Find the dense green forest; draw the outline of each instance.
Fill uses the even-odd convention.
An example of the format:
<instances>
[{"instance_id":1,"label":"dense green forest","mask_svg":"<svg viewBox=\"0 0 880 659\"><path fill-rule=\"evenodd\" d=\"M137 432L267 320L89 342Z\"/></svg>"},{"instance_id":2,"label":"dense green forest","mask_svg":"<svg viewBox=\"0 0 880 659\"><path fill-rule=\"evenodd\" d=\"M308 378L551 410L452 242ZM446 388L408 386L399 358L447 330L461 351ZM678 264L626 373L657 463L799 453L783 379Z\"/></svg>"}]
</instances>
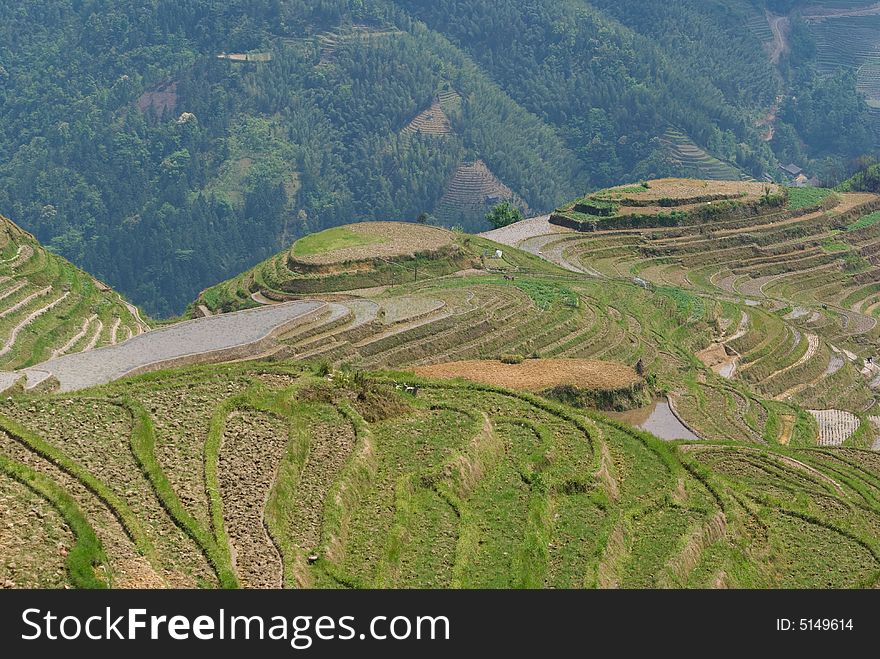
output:
<instances>
[{"instance_id":1,"label":"dense green forest","mask_svg":"<svg viewBox=\"0 0 880 659\"><path fill-rule=\"evenodd\" d=\"M155 315L174 315L203 288L257 263L303 233L357 220L413 220L428 212L436 221L474 231L489 227L484 218L488 203L507 196L534 212L546 211L586 190L637 178L700 173L672 156L661 136L672 128L744 176L775 174L778 157L826 164L829 171L845 170L850 159L863 153L869 128L853 83L844 76L819 76L812 65L810 35L792 30L792 54L778 69L769 62L761 35L747 26L762 19L764 3L750 1L522 0L152 0L37 0L0 5L0 208L49 247L102 278ZM790 84L800 84L806 92L780 109L779 139L766 143L756 123ZM437 130L407 129L419 115ZM842 124L840 138L828 139L828 121Z\"/></svg>"}]
</instances>

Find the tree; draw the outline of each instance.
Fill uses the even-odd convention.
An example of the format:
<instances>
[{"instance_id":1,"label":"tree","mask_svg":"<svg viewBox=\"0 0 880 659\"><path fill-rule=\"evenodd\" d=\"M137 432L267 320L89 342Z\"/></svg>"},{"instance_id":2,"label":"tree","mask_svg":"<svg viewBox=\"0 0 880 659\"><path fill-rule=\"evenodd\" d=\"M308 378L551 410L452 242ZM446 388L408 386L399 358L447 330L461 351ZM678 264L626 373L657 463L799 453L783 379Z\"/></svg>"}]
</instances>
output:
<instances>
[{"instance_id":1,"label":"tree","mask_svg":"<svg viewBox=\"0 0 880 659\"><path fill-rule=\"evenodd\" d=\"M495 229L510 225L523 219L522 212L508 200L505 200L496 205L486 214L486 219Z\"/></svg>"},{"instance_id":2,"label":"tree","mask_svg":"<svg viewBox=\"0 0 880 659\"><path fill-rule=\"evenodd\" d=\"M431 217L429 213L425 212L421 212L417 217L416 222L423 225L428 224Z\"/></svg>"}]
</instances>

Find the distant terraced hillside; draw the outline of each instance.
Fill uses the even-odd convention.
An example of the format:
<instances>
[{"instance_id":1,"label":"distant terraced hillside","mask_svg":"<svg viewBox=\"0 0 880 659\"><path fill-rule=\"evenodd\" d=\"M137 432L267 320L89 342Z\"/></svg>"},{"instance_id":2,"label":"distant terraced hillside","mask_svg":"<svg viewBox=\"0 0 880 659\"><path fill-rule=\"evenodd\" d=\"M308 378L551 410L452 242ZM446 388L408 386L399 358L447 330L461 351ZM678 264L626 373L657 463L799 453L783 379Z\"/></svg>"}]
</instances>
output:
<instances>
[{"instance_id":1,"label":"distant terraced hillside","mask_svg":"<svg viewBox=\"0 0 880 659\"><path fill-rule=\"evenodd\" d=\"M456 171L448 183L445 191L435 210L435 216L449 224L455 224L462 218L477 212L486 211L494 205L503 200L511 201L527 214L528 207L521 197L499 180L482 159L471 163L462 164Z\"/></svg>"},{"instance_id":2,"label":"distant terraced hillside","mask_svg":"<svg viewBox=\"0 0 880 659\"><path fill-rule=\"evenodd\" d=\"M780 185L750 182L720 181L668 178L627 186L620 186L591 193L559 208L550 216L551 223L583 231L597 231L630 228L666 227L705 224L722 219L760 215L786 204L786 193Z\"/></svg>"},{"instance_id":3,"label":"distant terraced hillside","mask_svg":"<svg viewBox=\"0 0 880 659\"><path fill-rule=\"evenodd\" d=\"M880 81L877 76L880 65L880 4L871 0L841 0L837 2L816 2L802 9L802 15L816 43L818 68L824 73L832 73L847 70L856 70L858 91L864 95L876 124L880 107Z\"/></svg>"},{"instance_id":4,"label":"distant terraced hillside","mask_svg":"<svg viewBox=\"0 0 880 659\"><path fill-rule=\"evenodd\" d=\"M341 45L355 41L366 43L372 41L388 39L403 34L398 29L379 29L369 26L355 24L343 29L325 32L317 35L316 40L320 47L321 57L320 64L327 64Z\"/></svg>"},{"instance_id":5,"label":"distant terraced hillside","mask_svg":"<svg viewBox=\"0 0 880 659\"><path fill-rule=\"evenodd\" d=\"M698 146L686 135L670 127L660 139L662 143L667 147L670 160L679 168L695 178L715 180L727 180L746 179L750 178L734 166L713 156Z\"/></svg>"},{"instance_id":6,"label":"distant terraced hillside","mask_svg":"<svg viewBox=\"0 0 880 659\"><path fill-rule=\"evenodd\" d=\"M149 327L136 310L115 292L63 259L47 251L30 235L5 218L0 217L0 369L10 369L33 364L49 358L93 349L103 345L114 344L146 331Z\"/></svg>"},{"instance_id":7,"label":"distant terraced hillside","mask_svg":"<svg viewBox=\"0 0 880 659\"><path fill-rule=\"evenodd\" d=\"M440 104L439 100L435 100L429 108L414 118L412 122L405 127L403 131L404 135L419 133L427 135L446 135L452 130L449 121Z\"/></svg>"},{"instance_id":8,"label":"distant terraced hillside","mask_svg":"<svg viewBox=\"0 0 880 659\"><path fill-rule=\"evenodd\" d=\"M440 92L432 102L430 107L419 114L403 129L402 134L408 136L416 133L441 137L450 134L453 130L448 116L449 112L459 112L461 105L461 96L453 90L449 89Z\"/></svg>"},{"instance_id":9,"label":"distant terraced hillside","mask_svg":"<svg viewBox=\"0 0 880 659\"><path fill-rule=\"evenodd\" d=\"M816 39L819 53L819 62L825 71L832 71L838 68L856 68L863 63L877 58L880 44L880 5L869 0L845 0L834 4L818 2L812 7L805 9L803 15Z\"/></svg>"}]
</instances>

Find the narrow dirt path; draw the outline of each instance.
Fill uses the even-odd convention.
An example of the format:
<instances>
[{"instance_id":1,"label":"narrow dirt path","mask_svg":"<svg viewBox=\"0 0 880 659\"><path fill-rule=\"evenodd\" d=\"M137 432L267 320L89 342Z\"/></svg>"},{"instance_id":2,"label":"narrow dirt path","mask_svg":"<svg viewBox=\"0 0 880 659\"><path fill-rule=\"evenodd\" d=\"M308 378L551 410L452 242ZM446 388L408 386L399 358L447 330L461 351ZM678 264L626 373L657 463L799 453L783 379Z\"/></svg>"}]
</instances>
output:
<instances>
[{"instance_id":1,"label":"narrow dirt path","mask_svg":"<svg viewBox=\"0 0 880 659\"><path fill-rule=\"evenodd\" d=\"M768 111L755 125L759 128L766 128L766 132L762 137L763 141L768 142L772 141L776 129L775 125L779 109L784 99L784 95L778 95L775 100L774 104L770 107Z\"/></svg>"},{"instance_id":2,"label":"narrow dirt path","mask_svg":"<svg viewBox=\"0 0 880 659\"><path fill-rule=\"evenodd\" d=\"M129 311L135 320L136 326L136 332L133 334L139 335L150 330L149 326L143 319L140 314L139 309L127 301L119 294L119 300Z\"/></svg>"},{"instance_id":3,"label":"narrow dirt path","mask_svg":"<svg viewBox=\"0 0 880 659\"><path fill-rule=\"evenodd\" d=\"M808 346L806 351L802 357L792 364L776 371L770 374L764 381L765 382L802 365L814 357L819 347L820 343L819 336L812 334L807 335Z\"/></svg>"},{"instance_id":4,"label":"narrow dirt path","mask_svg":"<svg viewBox=\"0 0 880 659\"><path fill-rule=\"evenodd\" d=\"M34 254L34 249L29 245L24 245L13 259L9 263L9 267L14 269L26 263Z\"/></svg>"},{"instance_id":5,"label":"narrow dirt path","mask_svg":"<svg viewBox=\"0 0 880 659\"><path fill-rule=\"evenodd\" d=\"M18 245L17 249L16 254L9 258L0 260L0 264L9 262L14 261L19 257L23 249L24 245Z\"/></svg>"},{"instance_id":6,"label":"narrow dirt path","mask_svg":"<svg viewBox=\"0 0 880 659\"><path fill-rule=\"evenodd\" d=\"M749 319L750 321L749 315L744 311L743 311L737 330L733 335L723 341L724 344L728 344L744 336L748 331Z\"/></svg>"},{"instance_id":7,"label":"narrow dirt path","mask_svg":"<svg viewBox=\"0 0 880 659\"><path fill-rule=\"evenodd\" d=\"M601 273L589 268L585 268L567 258L566 253L573 245L577 238L573 241L560 234L546 234L526 239L520 243L519 248L553 263L566 270L580 274L587 274L593 276L602 277Z\"/></svg>"},{"instance_id":8,"label":"narrow dirt path","mask_svg":"<svg viewBox=\"0 0 880 659\"><path fill-rule=\"evenodd\" d=\"M270 299L265 296L261 291L259 291L251 294L251 299L259 304L264 305L271 305L278 304L278 302ZM199 309L202 311L203 315L212 315L210 311L203 305L199 305Z\"/></svg>"},{"instance_id":9,"label":"narrow dirt path","mask_svg":"<svg viewBox=\"0 0 880 659\"><path fill-rule=\"evenodd\" d=\"M98 342L103 331L103 322L98 318L96 325L95 331L87 344L83 349L83 353L94 349Z\"/></svg>"},{"instance_id":10,"label":"narrow dirt path","mask_svg":"<svg viewBox=\"0 0 880 659\"><path fill-rule=\"evenodd\" d=\"M773 65L778 65L782 55L789 51L789 47L787 41L787 36L791 23L790 18L786 16L778 16L767 11L767 19L774 36L774 40L770 52L770 60Z\"/></svg>"},{"instance_id":11,"label":"narrow dirt path","mask_svg":"<svg viewBox=\"0 0 880 659\"><path fill-rule=\"evenodd\" d=\"M114 321L110 331L110 343L113 345L117 344L118 340L118 331L121 324L121 318L117 317Z\"/></svg>"},{"instance_id":12,"label":"narrow dirt path","mask_svg":"<svg viewBox=\"0 0 880 659\"><path fill-rule=\"evenodd\" d=\"M26 279L22 279L9 288L0 293L0 300L5 299L13 294L25 286L29 283Z\"/></svg>"},{"instance_id":13,"label":"narrow dirt path","mask_svg":"<svg viewBox=\"0 0 880 659\"><path fill-rule=\"evenodd\" d=\"M0 312L0 318L2 318L12 314L25 306L35 299L48 294L52 291L52 287L49 286L45 288L35 292L24 298L12 306Z\"/></svg>"},{"instance_id":14,"label":"narrow dirt path","mask_svg":"<svg viewBox=\"0 0 880 659\"><path fill-rule=\"evenodd\" d=\"M843 358L837 355L832 352L829 359L829 363L825 370L819 377L812 381L799 383L791 387L785 391L775 396L772 400L779 401L783 401L796 395L809 388L817 385L822 381L842 368L844 364Z\"/></svg>"},{"instance_id":15,"label":"narrow dirt path","mask_svg":"<svg viewBox=\"0 0 880 659\"><path fill-rule=\"evenodd\" d=\"M834 487L841 496L845 495L844 490L838 482L829 476L809 465L805 463L790 457L789 456L777 455L777 459L786 465L802 469Z\"/></svg>"},{"instance_id":16,"label":"narrow dirt path","mask_svg":"<svg viewBox=\"0 0 880 659\"><path fill-rule=\"evenodd\" d=\"M87 334L90 324L97 319L97 315L92 315L83 321L80 331L70 338L67 343L53 351L52 356L53 358L61 356L68 353L78 341L79 341Z\"/></svg>"},{"instance_id":17,"label":"narrow dirt path","mask_svg":"<svg viewBox=\"0 0 880 659\"><path fill-rule=\"evenodd\" d=\"M4 355L11 351L19 333L40 316L47 312L59 304L69 296L71 292L65 292L59 298L45 306L33 312L23 320L15 327L14 327L6 344L0 351L0 356Z\"/></svg>"}]
</instances>

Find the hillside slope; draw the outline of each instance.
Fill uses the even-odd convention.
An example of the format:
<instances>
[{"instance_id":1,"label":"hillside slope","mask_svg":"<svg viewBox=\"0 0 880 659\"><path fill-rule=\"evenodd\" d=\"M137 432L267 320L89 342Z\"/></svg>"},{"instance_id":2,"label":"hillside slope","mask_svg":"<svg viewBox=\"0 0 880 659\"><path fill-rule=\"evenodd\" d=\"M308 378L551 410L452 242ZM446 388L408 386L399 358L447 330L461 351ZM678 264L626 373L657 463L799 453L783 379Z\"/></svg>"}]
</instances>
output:
<instances>
[{"instance_id":1,"label":"hillside slope","mask_svg":"<svg viewBox=\"0 0 880 659\"><path fill-rule=\"evenodd\" d=\"M281 337L281 356L370 369L415 367L477 359L568 358L605 360L643 368L656 393L668 394L677 414L699 437L801 445L828 444L867 447L878 445L875 424L880 373L873 360L880 330L876 267L879 197L872 194L766 186L760 183L669 180L605 189L564 206L552 215L531 219L481 236L455 236L456 250L401 255L399 261L342 262L325 272L302 272L288 250L236 278L206 290L191 310L227 311L301 298L324 300L338 310L305 334ZM588 402L623 409L637 402L627 396L598 398L587 395ZM322 233L308 239L330 244Z\"/></svg>"},{"instance_id":2,"label":"hillside slope","mask_svg":"<svg viewBox=\"0 0 880 659\"><path fill-rule=\"evenodd\" d=\"M804 94L792 77L800 104L777 108L785 124L768 144L766 126L758 127L788 90L764 47L770 33L762 2L608 2L443 0L439 2L323 1L159 3L145 13L140 2L64 1L45 9L42 3L0 8L0 146L7 156L0 166L0 212L15 218L45 244L117 288L154 315L173 316L202 288L245 270L305 233L362 220L413 220L425 211L472 232L483 230L486 199L509 196L536 213L547 212L575 195L624 180L673 175L752 177L778 173L776 153L807 168L837 171L866 143L854 81L810 82ZM476 162L486 163L489 185L458 185L456 173ZM840 148L821 131L840 137Z\"/></svg>"},{"instance_id":3,"label":"hillside slope","mask_svg":"<svg viewBox=\"0 0 880 659\"><path fill-rule=\"evenodd\" d=\"M419 380L401 373L352 378L343 371L324 378L294 366L254 364L166 372L87 392L88 407L75 396L13 400L0 403L0 490L4 523L0 579L8 586L218 587L571 587L861 587L877 585L880 568L876 531L880 513L877 454L854 450L800 450L693 443L669 444L593 414L586 415L530 395L486 387ZM29 511L42 520L37 534L11 536ZM415 395L402 393L402 384L419 385Z\"/></svg>"},{"instance_id":4,"label":"hillside slope","mask_svg":"<svg viewBox=\"0 0 880 659\"><path fill-rule=\"evenodd\" d=\"M157 338L181 367L127 378L120 359L96 368L94 359L73 360L60 391L10 392L0 405L0 568L0 584L10 587L486 587L799 588L873 587L880 583L880 403L880 370L871 358L880 336L876 255L880 232L880 195L678 179L668 179L599 190L545 215L477 236L408 223L361 223L310 234L256 268L203 292L191 311L205 317L159 330L93 357ZM259 350L220 354L226 365L193 365L189 356L213 326L232 343L257 342ZM21 257L15 243L33 243L11 225L3 259Z\"/></svg>"},{"instance_id":5,"label":"hillside slope","mask_svg":"<svg viewBox=\"0 0 880 659\"><path fill-rule=\"evenodd\" d=\"M72 265L64 259L45 250L34 238L6 218L0 217L0 338L0 371L29 366L49 358L93 349L104 345L115 344L150 329L135 308L108 287Z\"/></svg>"}]
</instances>

